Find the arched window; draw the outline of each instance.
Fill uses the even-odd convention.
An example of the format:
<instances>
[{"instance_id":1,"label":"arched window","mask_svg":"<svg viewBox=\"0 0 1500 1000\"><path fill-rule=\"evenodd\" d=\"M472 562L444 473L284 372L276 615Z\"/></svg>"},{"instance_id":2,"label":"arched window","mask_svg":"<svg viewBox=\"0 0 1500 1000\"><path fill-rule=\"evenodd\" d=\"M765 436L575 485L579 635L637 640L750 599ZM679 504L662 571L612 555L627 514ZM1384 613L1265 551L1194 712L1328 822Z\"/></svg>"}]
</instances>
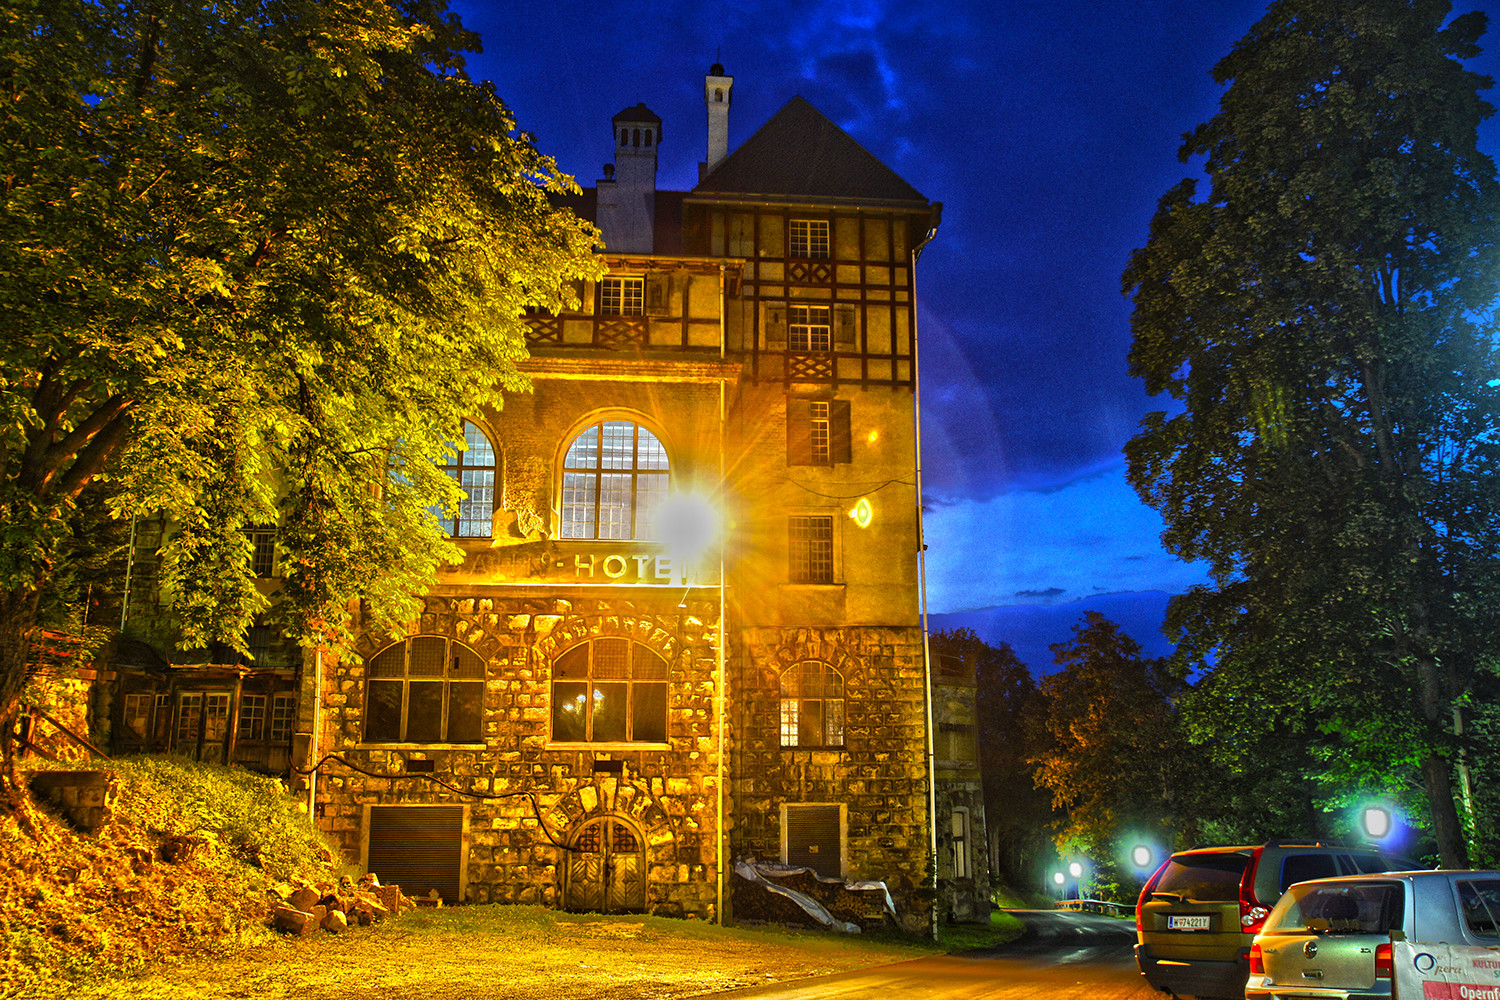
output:
<instances>
[{"instance_id":1,"label":"arched window","mask_svg":"<svg viewBox=\"0 0 1500 1000\"><path fill-rule=\"evenodd\" d=\"M460 505L457 518L440 516L447 531L455 537L490 537L492 530L496 468L495 451L483 430L475 424L466 420L463 424L466 449L454 453L443 468L464 490L465 498Z\"/></svg>"},{"instance_id":2,"label":"arched window","mask_svg":"<svg viewBox=\"0 0 1500 1000\"><path fill-rule=\"evenodd\" d=\"M654 434L643 426L627 421L608 419L585 428L569 446L564 459L560 537L583 539L627 539L644 540L654 538L654 514L667 497L669 484L669 465L666 451Z\"/></svg>"},{"instance_id":3,"label":"arched window","mask_svg":"<svg viewBox=\"0 0 1500 1000\"><path fill-rule=\"evenodd\" d=\"M484 663L477 653L456 641L439 636L418 636L387 647L369 661L364 734L365 742L434 743L481 743L482 706L485 676Z\"/></svg>"},{"instance_id":4,"label":"arched window","mask_svg":"<svg viewBox=\"0 0 1500 1000\"><path fill-rule=\"evenodd\" d=\"M844 745L844 724L845 712L844 681L842 675L830 665L817 661L806 661L789 666L781 675L780 688L781 747L839 747Z\"/></svg>"},{"instance_id":5,"label":"arched window","mask_svg":"<svg viewBox=\"0 0 1500 1000\"><path fill-rule=\"evenodd\" d=\"M552 696L552 739L557 742L638 742L661 743L666 742L667 663L661 656L642 644L624 638L600 637L575 645L558 656L553 665Z\"/></svg>"}]
</instances>

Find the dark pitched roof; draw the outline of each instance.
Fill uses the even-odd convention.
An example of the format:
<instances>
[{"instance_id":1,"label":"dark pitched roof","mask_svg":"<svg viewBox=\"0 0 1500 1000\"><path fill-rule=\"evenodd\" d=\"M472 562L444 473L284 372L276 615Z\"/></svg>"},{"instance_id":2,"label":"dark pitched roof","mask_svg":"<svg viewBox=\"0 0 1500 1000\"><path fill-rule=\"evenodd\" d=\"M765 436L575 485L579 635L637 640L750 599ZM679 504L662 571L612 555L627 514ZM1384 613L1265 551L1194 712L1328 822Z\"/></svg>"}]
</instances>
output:
<instances>
[{"instance_id":1,"label":"dark pitched roof","mask_svg":"<svg viewBox=\"0 0 1500 1000\"><path fill-rule=\"evenodd\" d=\"M924 196L801 97L794 98L692 190L694 195L758 195L927 202Z\"/></svg>"}]
</instances>

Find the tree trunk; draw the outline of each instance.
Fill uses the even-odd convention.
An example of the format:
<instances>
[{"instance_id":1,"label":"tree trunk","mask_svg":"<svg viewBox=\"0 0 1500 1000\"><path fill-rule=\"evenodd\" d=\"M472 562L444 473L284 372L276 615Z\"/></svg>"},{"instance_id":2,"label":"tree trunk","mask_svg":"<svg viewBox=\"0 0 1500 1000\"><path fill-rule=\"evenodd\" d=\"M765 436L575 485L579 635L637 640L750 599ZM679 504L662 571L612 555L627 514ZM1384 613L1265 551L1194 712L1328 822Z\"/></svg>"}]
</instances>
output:
<instances>
[{"instance_id":1,"label":"tree trunk","mask_svg":"<svg viewBox=\"0 0 1500 1000\"><path fill-rule=\"evenodd\" d=\"M1467 845L1454 801L1450 762L1438 753L1428 753L1421 762L1422 775L1432 817L1433 833L1438 845L1441 867L1460 869L1469 867Z\"/></svg>"},{"instance_id":2,"label":"tree trunk","mask_svg":"<svg viewBox=\"0 0 1500 1000\"><path fill-rule=\"evenodd\" d=\"M19 713L21 695L29 679L30 647L37 614L39 593L35 588L0 590L0 806L19 811L29 802L29 797L15 765L15 728Z\"/></svg>"}]
</instances>

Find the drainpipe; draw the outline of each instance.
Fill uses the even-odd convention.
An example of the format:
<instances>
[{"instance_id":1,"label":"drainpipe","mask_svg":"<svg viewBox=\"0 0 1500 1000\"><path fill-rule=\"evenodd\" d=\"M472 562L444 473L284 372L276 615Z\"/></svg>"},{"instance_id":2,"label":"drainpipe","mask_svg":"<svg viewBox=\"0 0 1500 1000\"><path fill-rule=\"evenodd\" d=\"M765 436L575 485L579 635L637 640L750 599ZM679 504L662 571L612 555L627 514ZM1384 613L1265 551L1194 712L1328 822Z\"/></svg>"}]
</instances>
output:
<instances>
[{"instance_id":1,"label":"drainpipe","mask_svg":"<svg viewBox=\"0 0 1500 1000\"><path fill-rule=\"evenodd\" d=\"M924 247L935 238L941 221L942 202L934 202L931 208L930 227L926 235L911 251L912 369L914 392L914 419L916 487L916 513L920 588L919 592L923 651L924 699L926 722L926 752L928 787L930 857L932 864L932 888L931 935L935 941L938 933L938 868L932 675L928 628L927 578L925 564L926 545L923 515L923 487L921 451L921 427L916 266Z\"/></svg>"},{"instance_id":2,"label":"drainpipe","mask_svg":"<svg viewBox=\"0 0 1500 1000\"><path fill-rule=\"evenodd\" d=\"M725 811L725 715L726 693L725 646L726 636L725 565L724 552L725 546L723 505L725 473L725 388L722 370L719 380L719 430L718 441L720 517L719 602L716 644L716 664L717 776L716 859L717 878L716 893L716 922L723 927L725 879L724 851L726 839L724 827ZM721 263L719 267L719 310L721 363L726 358L726 313L725 266Z\"/></svg>"},{"instance_id":3,"label":"drainpipe","mask_svg":"<svg viewBox=\"0 0 1500 1000\"><path fill-rule=\"evenodd\" d=\"M316 788L318 772L314 765L319 759L321 713L323 709L321 698L323 669L322 664L322 650L321 645L315 651L314 666L315 670L314 685L314 700L310 739L308 766L313 768L309 776L308 797L308 813L310 822L316 829Z\"/></svg>"}]
</instances>

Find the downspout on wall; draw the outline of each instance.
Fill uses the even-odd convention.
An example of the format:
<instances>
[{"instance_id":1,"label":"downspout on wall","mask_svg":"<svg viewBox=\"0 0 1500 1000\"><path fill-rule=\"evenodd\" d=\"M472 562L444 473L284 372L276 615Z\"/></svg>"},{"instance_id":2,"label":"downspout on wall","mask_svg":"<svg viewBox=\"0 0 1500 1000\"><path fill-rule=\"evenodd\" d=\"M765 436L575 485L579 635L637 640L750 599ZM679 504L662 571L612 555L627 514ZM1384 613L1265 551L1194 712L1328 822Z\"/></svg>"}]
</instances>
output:
<instances>
[{"instance_id":1,"label":"downspout on wall","mask_svg":"<svg viewBox=\"0 0 1500 1000\"><path fill-rule=\"evenodd\" d=\"M941 221L942 202L933 202L931 209L929 230L923 239L911 251L912 319L912 366L914 393L916 508L920 608L923 648L924 697L926 721L926 750L928 789L929 832L933 895L931 935L936 940L938 929L938 869L935 773L935 750L933 732L933 693L928 624L927 579L925 564L926 545L923 512L924 506L921 449L921 424L916 266L924 247L935 238Z\"/></svg>"}]
</instances>

